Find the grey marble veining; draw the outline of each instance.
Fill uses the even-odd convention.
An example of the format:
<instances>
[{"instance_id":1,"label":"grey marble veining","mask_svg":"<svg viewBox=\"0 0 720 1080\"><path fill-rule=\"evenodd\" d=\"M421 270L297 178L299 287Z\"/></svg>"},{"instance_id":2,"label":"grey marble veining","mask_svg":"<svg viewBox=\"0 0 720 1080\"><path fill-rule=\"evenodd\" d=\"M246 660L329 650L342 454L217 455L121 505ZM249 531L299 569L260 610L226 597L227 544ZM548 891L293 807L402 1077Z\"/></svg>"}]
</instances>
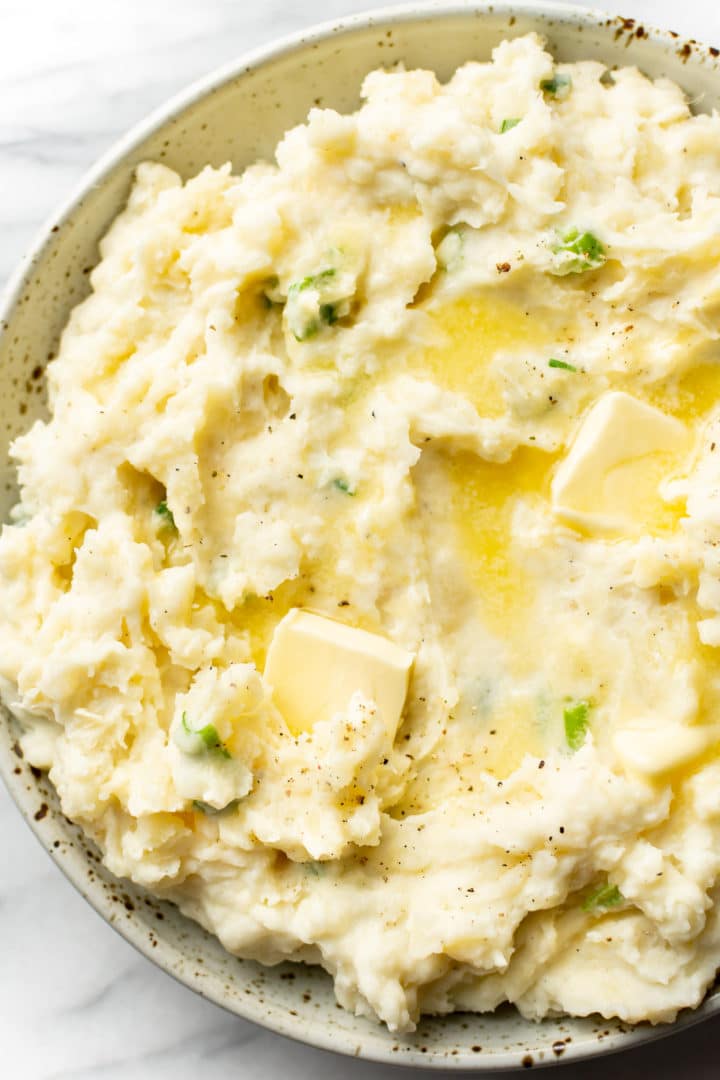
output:
<instances>
[{"instance_id":1,"label":"grey marble veining","mask_svg":"<svg viewBox=\"0 0 720 1080\"><path fill-rule=\"evenodd\" d=\"M342 1059L290 1042L228 1015L185 989L131 950L72 889L36 842L2 788L0 792L0 835L3 857L0 872L0 1076L5 1080L225 1080L257 1080L292 1075L294 1079L391 1080L406 1071ZM126 129L184 85L249 48L316 22L366 9L369 0L165 0L0 0L0 284L4 281L46 215L69 194L82 172ZM603 1061L565 1068L561 1075L569 1080L598 1080L612 1072L621 1079L649 1074L656 1080L715 1080L720 1074L720 1029L711 1021L672 1040ZM720 43L720 7L715 0L622 0L622 13L713 43Z\"/></svg>"}]
</instances>

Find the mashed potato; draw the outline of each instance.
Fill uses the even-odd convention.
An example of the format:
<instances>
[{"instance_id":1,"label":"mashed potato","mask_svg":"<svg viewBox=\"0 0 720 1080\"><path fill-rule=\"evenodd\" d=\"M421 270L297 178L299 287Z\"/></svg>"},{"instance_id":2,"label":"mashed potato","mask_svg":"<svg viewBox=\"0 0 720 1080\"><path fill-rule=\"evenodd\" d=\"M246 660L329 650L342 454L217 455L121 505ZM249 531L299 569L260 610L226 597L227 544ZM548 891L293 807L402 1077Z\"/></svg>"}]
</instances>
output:
<instances>
[{"instance_id":1,"label":"mashed potato","mask_svg":"<svg viewBox=\"0 0 720 1080\"><path fill-rule=\"evenodd\" d=\"M720 117L692 115L677 85L589 62L558 66L534 34L499 45L490 63L466 63L445 86L429 71L376 71L365 79L362 108L351 117L317 108L277 146L277 164L204 170L186 183L163 165L142 164L127 206L104 239L89 298L74 310L48 374L51 417L14 442L22 497L0 540L0 669L5 699L21 721L25 757L50 773L65 812L99 844L108 868L175 902L237 954L272 964L286 957L326 966L342 1006L408 1032L422 1013L493 1009L507 999L530 1018L558 1012L660 1022L699 1002L719 967L720 775Z\"/></svg>"}]
</instances>

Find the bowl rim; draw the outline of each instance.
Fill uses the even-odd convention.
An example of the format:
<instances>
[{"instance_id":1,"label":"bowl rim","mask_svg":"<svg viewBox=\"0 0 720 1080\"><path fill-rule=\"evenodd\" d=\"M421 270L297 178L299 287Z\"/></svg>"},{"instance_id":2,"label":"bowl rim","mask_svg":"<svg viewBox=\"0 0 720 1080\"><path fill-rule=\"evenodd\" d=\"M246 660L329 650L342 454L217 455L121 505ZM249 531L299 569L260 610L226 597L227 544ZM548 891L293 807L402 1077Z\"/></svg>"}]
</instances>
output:
<instances>
[{"instance_id":1,"label":"bowl rim","mask_svg":"<svg viewBox=\"0 0 720 1080\"><path fill-rule=\"evenodd\" d=\"M323 21L270 40L242 53L181 88L123 133L71 187L69 193L42 222L0 294L0 335L5 334L11 314L29 287L32 272L56 234L81 205L86 195L111 175L135 149L197 101L223 87L227 83L284 56L345 33L376 27L383 29L423 19L486 14L535 16L541 23L562 23L580 27L632 29L639 21L611 14L600 8L544 0L421 0L371 8L361 12ZM225 1000L221 989L213 990L185 971L174 969L136 926L109 917L110 908L102 889L88 890L78 865L48 847L40 823L23 806L19 785L13 782L10 758L0 751L0 775L21 816L67 879L105 922L147 959L184 986L234 1015L300 1044L340 1055L398 1067L471 1073L515 1071L522 1067L517 1049L492 1052L492 1056L469 1059L421 1053L413 1048L401 1057L387 1050L362 1047L359 1036L325 1033L318 1025L308 1037L302 1033L303 1020L269 1016L258 1001L246 1000L238 1007ZM538 1068L601 1057L664 1038L698 1024L720 1010L720 998L706 998L695 1010L684 1009L673 1023L651 1027L643 1024L610 1034L601 1041L569 1044L561 1059L539 1058L532 1063ZM716 55L708 46L642 22L643 39L693 52Z\"/></svg>"}]
</instances>

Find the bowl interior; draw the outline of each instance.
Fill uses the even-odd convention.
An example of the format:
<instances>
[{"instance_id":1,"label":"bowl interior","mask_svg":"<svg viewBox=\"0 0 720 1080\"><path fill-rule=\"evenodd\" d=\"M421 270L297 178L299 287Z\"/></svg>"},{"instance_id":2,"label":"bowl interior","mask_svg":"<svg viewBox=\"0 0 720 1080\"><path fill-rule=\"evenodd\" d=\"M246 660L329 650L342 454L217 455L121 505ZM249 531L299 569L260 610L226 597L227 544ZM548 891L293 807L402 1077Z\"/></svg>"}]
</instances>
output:
<instances>
[{"instance_id":1,"label":"bowl interior","mask_svg":"<svg viewBox=\"0 0 720 1080\"><path fill-rule=\"evenodd\" d=\"M269 157L278 138L317 104L345 111L358 107L361 79L371 68L403 62L409 67L430 67L443 79L467 59L485 60L502 39L535 30L546 36L552 52L564 61L591 57L613 65L636 64L650 76L665 75L681 84L702 110L720 104L717 52L624 20L565 6L427 4L351 19L255 53L194 88L132 133L95 169L69 207L57 217L11 285L0 319L0 464L2 478L0 511L4 517L15 498L14 475L6 457L9 441L45 411L43 371L71 309L88 291L88 272L98 260L97 242L126 200L135 164L146 159L162 161L187 178L209 163L217 166L229 160L238 171L259 157ZM106 873L91 845L61 813L49 781L22 761L12 720L8 716L0 726L0 768L17 803L44 846L94 907L137 947L185 983L238 1014L305 1041L353 1055L418 1066L487 1069L550 1063L643 1041L659 1031L644 1025L630 1030L616 1021L560 1019L532 1025L507 1007L492 1015L425 1019L415 1035L398 1039L371 1023L336 1008L329 978L318 970L292 964L270 970L229 956L216 941L176 911ZM711 994L698 1012L685 1014L674 1027L690 1023L718 1007L719 998Z\"/></svg>"}]
</instances>

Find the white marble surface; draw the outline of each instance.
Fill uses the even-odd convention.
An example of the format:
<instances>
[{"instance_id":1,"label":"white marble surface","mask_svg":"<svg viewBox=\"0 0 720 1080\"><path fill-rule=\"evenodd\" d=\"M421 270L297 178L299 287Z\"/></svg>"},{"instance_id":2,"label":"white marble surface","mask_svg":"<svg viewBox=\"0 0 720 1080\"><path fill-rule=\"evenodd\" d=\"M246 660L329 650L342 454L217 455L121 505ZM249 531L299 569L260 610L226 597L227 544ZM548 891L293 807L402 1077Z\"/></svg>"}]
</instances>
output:
<instances>
[{"instance_id":1,"label":"white marble surface","mask_svg":"<svg viewBox=\"0 0 720 1080\"><path fill-rule=\"evenodd\" d=\"M274 1078L292 1072L294 1079L390 1080L405 1071L343 1060L286 1041L234 1018L193 995L134 952L82 900L40 849L2 788L0 798L0 1077L14 1080L198 1080ZM120 133L188 81L263 41L327 18L364 10L367 0L143 0L0 0L0 283L4 280L44 216L66 195L81 173ZM674 1039L600 1063L565 1067L562 1074L570 1080L598 1080L612 1070L621 1080L648 1073L658 1080L707 1080L720 1076L720 1028L709 1022ZM720 6L716 0L622 0L622 12L712 43L720 43Z\"/></svg>"}]
</instances>

